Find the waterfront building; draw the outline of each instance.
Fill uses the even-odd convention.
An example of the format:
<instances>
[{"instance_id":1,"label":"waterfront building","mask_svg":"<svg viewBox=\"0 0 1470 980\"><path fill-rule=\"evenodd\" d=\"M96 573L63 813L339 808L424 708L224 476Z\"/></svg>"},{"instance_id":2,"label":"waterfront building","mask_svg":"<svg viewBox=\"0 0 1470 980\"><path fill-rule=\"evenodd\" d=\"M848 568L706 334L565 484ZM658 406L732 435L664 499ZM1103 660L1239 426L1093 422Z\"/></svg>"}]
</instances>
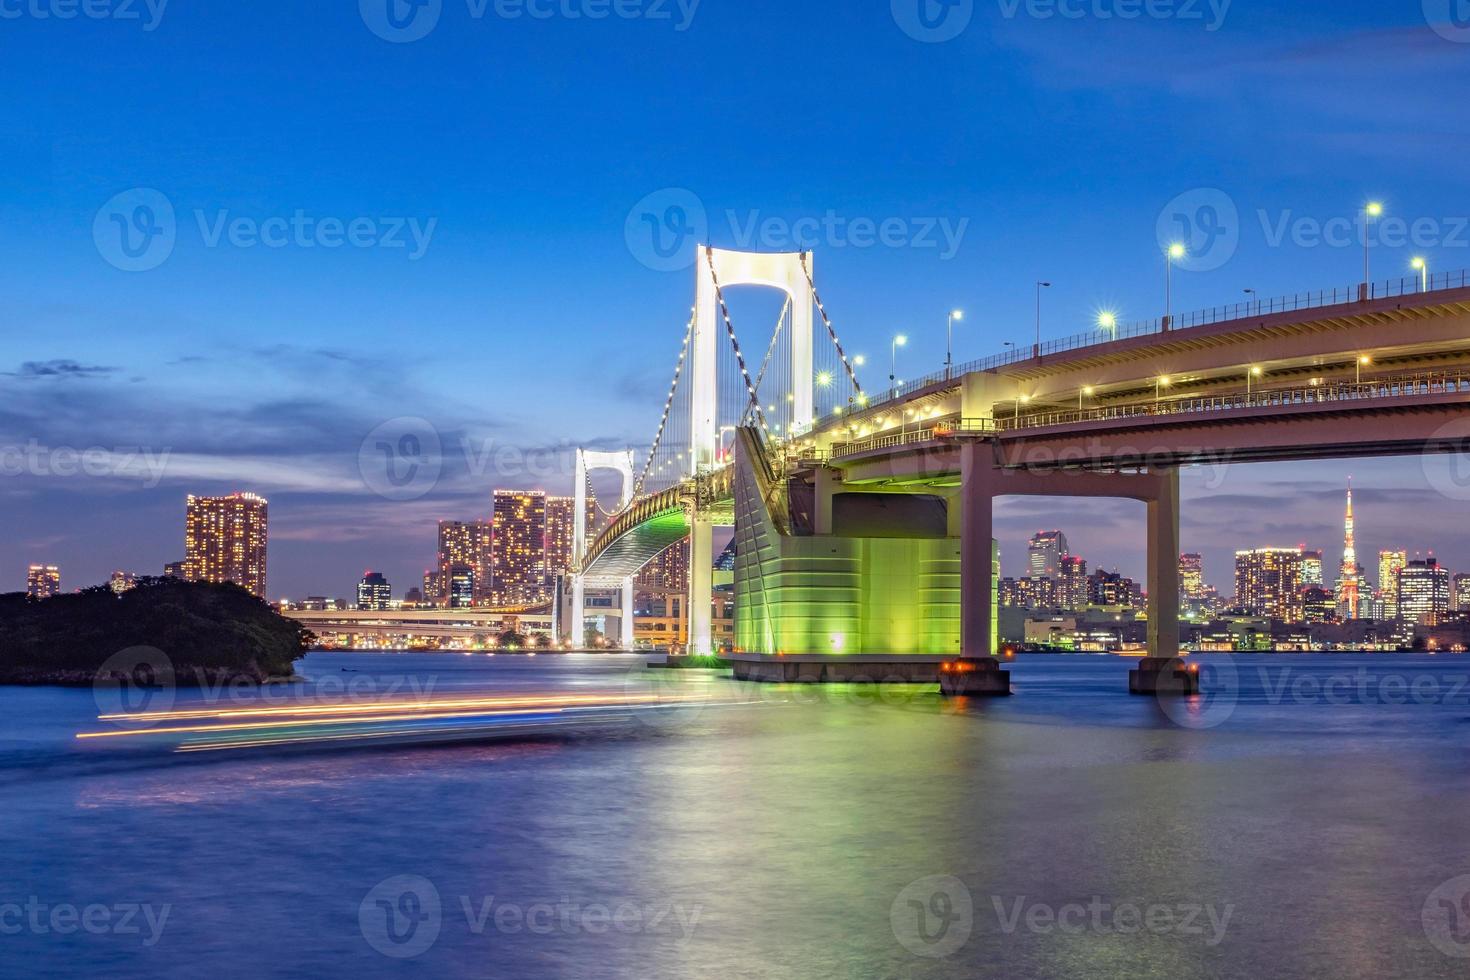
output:
<instances>
[{"instance_id":1,"label":"waterfront building","mask_svg":"<svg viewBox=\"0 0 1470 980\"><path fill-rule=\"evenodd\" d=\"M1089 603L1089 586L1086 561L1079 556L1069 555L1061 559L1057 584L1057 604L1061 609L1076 610L1086 607Z\"/></svg>"},{"instance_id":2,"label":"waterfront building","mask_svg":"<svg viewBox=\"0 0 1470 980\"><path fill-rule=\"evenodd\" d=\"M477 574L472 566L455 564L446 569L442 582L446 583L446 591L443 605L448 608L470 608L476 604Z\"/></svg>"},{"instance_id":3,"label":"waterfront building","mask_svg":"<svg viewBox=\"0 0 1470 980\"><path fill-rule=\"evenodd\" d=\"M137 577L133 573L118 570L112 573L109 580L109 586L113 592L119 595L135 587Z\"/></svg>"},{"instance_id":4,"label":"waterfront building","mask_svg":"<svg viewBox=\"0 0 1470 980\"><path fill-rule=\"evenodd\" d=\"M469 568L471 577L471 603L487 602L491 599L492 553L493 528L489 522L440 521L438 525L438 544L437 557L439 594L430 593L443 605L449 605L452 568Z\"/></svg>"},{"instance_id":5,"label":"waterfront building","mask_svg":"<svg viewBox=\"0 0 1470 980\"><path fill-rule=\"evenodd\" d=\"M1236 552L1236 604L1251 615L1276 618L1286 622L1299 622L1302 616L1298 607L1301 584L1302 554L1300 548L1260 548Z\"/></svg>"},{"instance_id":6,"label":"waterfront building","mask_svg":"<svg viewBox=\"0 0 1470 980\"><path fill-rule=\"evenodd\" d=\"M54 565L44 565L34 564L29 566L27 576L27 595L33 599L51 598L59 594L61 589L61 581L59 567Z\"/></svg>"},{"instance_id":7,"label":"waterfront building","mask_svg":"<svg viewBox=\"0 0 1470 980\"><path fill-rule=\"evenodd\" d=\"M1377 618L1393 619L1398 617L1398 573L1407 565L1407 554L1403 551L1384 550L1379 552L1379 562L1378 571L1382 609Z\"/></svg>"},{"instance_id":8,"label":"waterfront building","mask_svg":"<svg viewBox=\"0 0 1470 980\"><path fill-rule=\"evenodd\" d=\"M494 493L492 589L493 603L499 606L535 605L547 599L547 495L541 491L510 491L498 490Z\"/></svg>"},{"instance_id":9,"label":"waterfront building","mask_svg":"<svg viewBox=\"0 0 1470 980\"><path fill-rule=\"evenodd\" d=\"M438 606L445 605L442 582L442 573L436 570L425 570L423 577L423 583L422 592L425 602Z\"/></svg>"},{"instance_id":10,"label":"waterfront building","mask_svg":"<svg viewBox=\"0 0 1470 980\"><path fill-rule=\"evenodd\" d=\"M1454 576L1453 581L1453 599L1455 609L1462 612L1470 612L1470 574L1461 573Z\"/></svg>"},{"instance_id":11,"label":"waterfront building","mask_svg":"<svg viewBox=\"0 0 1470 980\"><path fill-rule=\"evenodd\" d=\"M1336 599L1331 592L1317 583L1316 585L1307 585L1301 590L1300 606L1302 614L1302 621L1309 624L1319 624L1331 622L1336 619Z\"/></svg>"},{"instance_id":12,"label":"waterfront building","mask_svg":"<svg viewBox=\"0 0 1470 980\"><path fill-rule=\"evenodd\" d=\"M359 582L357 593L357 609L362 610L388 610L393 606L391 585L381 573L369 570Z\"/></svg>"},{"instance_id":13,"label":"waterfront building","mask_svg":"<svg viewBox=\"0 0 1470 980\"><path fill-rule=\"evenodd\" d=\"M184 577L189 580L217 583L233 582L262 598L266 596L268 526L268 501L252 493L235 493L227 496L211 497L188 496L186 504L186 520Z\"/></svg>"},{"instance_id":14,"label":"waterfront building","mask_svg":"<svg viewBox=\"0 0 1470 980\"><path fill-rule=\"evenodd\" d=\"M688 584L689 556L689 542L687 537L681 541L665 549L656 556L637 576L636 587L641 590L687 590Z\"/></svg>"},{"instance_id":15,"label":"waterfront building","mask_svg":"<svg viewBox=\"0 0 1470 980\"><path fill-rule=\"evenodd\" d=\"M181 560L180 561L170 562L165 564L163 570L163 576L169 578L179 578L181 579L185 577L185 562Z\"/></svg>"},{"instance_id":16,"label":"waterfront building","mask_svg":"<svg viewBox=\"0 0 1470 980\"><path fill-rule=\"evenodd\" d=\"M1323 553L1320 549L1316 550L1310 550L1302 548L1302 585L1307 586L1324 586L1323 567Z\"/></svg>"},{"instance_id":17,"label":"waterfront building","mask_svg":"<svg viewBox=\"0 0 1470 980\"><path fill-rule=\"evenodd\" d=\"M1398 574L1398 590L1399 618L1411 623L1428 626L1435 626L1449 609L1450 595L1450 578L1447 570L1439 566L1437 559L1431 556L1425 559L1416 559L1409 562Z\"/></svg>"},{"instance_id":18,"label":"waterfront building","mask_svg":"<svg viewBox=\"0 0 1470 980\"><path fill-rule=\"evenodd\" d=\"M553 586L556 579L571 570L574 557L575 519L575 498L568 496L547 496L546 501L546 523L545 542L548 585ZM585 503L585 524L589 542L593 538L597 515L595 502L589 498Z\"/></svg>"}]
</instances>

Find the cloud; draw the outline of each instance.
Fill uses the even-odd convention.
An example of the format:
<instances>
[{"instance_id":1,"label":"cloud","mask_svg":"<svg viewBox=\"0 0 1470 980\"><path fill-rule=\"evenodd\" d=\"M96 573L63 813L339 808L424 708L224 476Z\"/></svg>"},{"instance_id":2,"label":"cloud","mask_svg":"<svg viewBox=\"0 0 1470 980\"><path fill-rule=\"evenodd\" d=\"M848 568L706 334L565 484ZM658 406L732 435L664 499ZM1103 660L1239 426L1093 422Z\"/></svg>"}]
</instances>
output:
<instances>
[{"instance_id":1,"label":"cloud","mask_svg":"<svg viewBox=\"0 0 1470 980\"><path fill-rule=\"evenodd\" d=\"M24 380L35 380L45 378L74 379L101 377L115 373L120 369L113 367L87 365L68 359L55 359L46 361L25 361L16 372L5 372L4 376L18 378Z\"/></svg>"}]
</instances>

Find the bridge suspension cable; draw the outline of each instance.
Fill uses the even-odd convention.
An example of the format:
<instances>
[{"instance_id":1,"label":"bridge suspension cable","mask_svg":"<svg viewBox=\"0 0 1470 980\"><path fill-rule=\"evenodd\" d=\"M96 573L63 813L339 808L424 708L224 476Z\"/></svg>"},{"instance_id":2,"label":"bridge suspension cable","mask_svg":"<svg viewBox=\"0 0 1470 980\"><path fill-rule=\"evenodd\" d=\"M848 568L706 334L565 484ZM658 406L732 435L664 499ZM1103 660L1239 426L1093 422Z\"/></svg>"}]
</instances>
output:
<instances>
[{"instance_id":1,"label":"bridge suspension cable","mask_svg":"<svg viewBox=\"0 0 1470 980\"><path fill-rule=\"evenodd\" d=\"M764 379L773 355L776 351L783 330L789 323L789 317L791 310L791 301L788 297L779 315L766 353L759 372L757 376L755 385L758 392Z\"/></svg>"},{"instance_id":2,"label":"bridge suspension cable","mask_svg":"<svg viewBox=\"0 0 1470 980\"><path fill-rule=\"evenodd\" d=\"M802 269L811 288L815 304L831 340L846 371L849 381L853 387L859 401L865 401L864 392L852 365L837 335L824 305L816 288L810 268L807 262L807 257L805 253L801 257Z\"/></svg>"},{"instance_id":3,"label":"bridge suspension cable","mask_svg":"<svg viewBox=\"0 0 1470 980\"><path fill-rule=\"evenodd\" d=\"M771 437L771 431L759 402L757 387L748 370L744 356L735 333L714 261L713 248L705 247L705 253L718 305L736 358L737 364L746 386L749 402L745 418L754 418L768 439Z\"/></svg>"},{"instance_id":4,"label":"bridge suspension cable","mask_svg":"<svg viewBox=\"0 0 1470 980\"><path fill-rule=\"evenodd\" d=\"M642 495L646 483L655 466L661 444L669 424L675 398L687 359L689 344L697 318L692 311L683 340L659 426L641 472L634 485L633 498Z\"/></svg>"}]
</instances>

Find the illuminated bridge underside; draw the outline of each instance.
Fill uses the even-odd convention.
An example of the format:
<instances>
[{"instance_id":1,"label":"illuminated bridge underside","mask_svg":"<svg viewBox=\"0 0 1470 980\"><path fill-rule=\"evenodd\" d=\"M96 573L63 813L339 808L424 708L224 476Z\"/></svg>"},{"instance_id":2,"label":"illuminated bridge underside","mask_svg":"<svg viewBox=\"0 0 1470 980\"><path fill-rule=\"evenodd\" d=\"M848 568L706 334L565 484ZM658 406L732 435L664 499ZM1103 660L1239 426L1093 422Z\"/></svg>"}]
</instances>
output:
<instances>
[{"instance_id":1,"label":"illuminated bridge underside","mask_svg":"<svg viewBox=\"0 0 1470 980\"><path fill-rule=\"evenodd\" d=\"M687 537L691 529L689 517L690 509L698 501L701 512L709 514L716 525L733 523L731 468L727 467L697 482L689 481L639 499L617 516L589 547L580 573L591 582L618 581L637 574L664 550Z\"/></svg>"}]
</instances>

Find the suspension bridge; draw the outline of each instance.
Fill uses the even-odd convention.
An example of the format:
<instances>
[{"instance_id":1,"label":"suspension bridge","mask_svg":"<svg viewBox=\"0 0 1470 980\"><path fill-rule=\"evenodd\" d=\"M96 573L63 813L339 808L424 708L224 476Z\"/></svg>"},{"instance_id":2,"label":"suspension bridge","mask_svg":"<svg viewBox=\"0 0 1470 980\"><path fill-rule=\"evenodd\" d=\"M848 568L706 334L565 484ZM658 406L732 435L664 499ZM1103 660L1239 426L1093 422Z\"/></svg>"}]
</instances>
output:
<instances>
[{"instance_id":1,"label":"suspension bridge","mask_svg":"<svg viewBox=\"0 0 1470 980\"><path fill-rule=\"evenodd\" d=\"M711 653L713 536L716 526L734 527L737 605L736 676L756 680L938 679L950 693L1006 693L1010 683L995 657L998 554L992 531L993 500L1006 495L1131 498L1147 504L1149 652L1129 681L1136 693L1197 691L1199 677L1181 661L1178 637L1179 469L1198 464L1470 451L1470 276L1461 272L1310 292L1093 331L941 370L870 396L818 293L812 253L744 253L701 246L696 264L695 302L678 349L659 426L640 467L633 453L579 452L574 562L556 601L559 627L567 640L579 633L587 588L620 590L623 610L632 609L632 578L664 549L689 538L689 652ZM740 286L779 290L785 300L776 322L749 357L732 320L727 292ZM620 476L620 498L595 536L585 521L591 474L602 469ZM624 644L632 645L632 615L623 617Z\"/></svg>"}]
</instances>

